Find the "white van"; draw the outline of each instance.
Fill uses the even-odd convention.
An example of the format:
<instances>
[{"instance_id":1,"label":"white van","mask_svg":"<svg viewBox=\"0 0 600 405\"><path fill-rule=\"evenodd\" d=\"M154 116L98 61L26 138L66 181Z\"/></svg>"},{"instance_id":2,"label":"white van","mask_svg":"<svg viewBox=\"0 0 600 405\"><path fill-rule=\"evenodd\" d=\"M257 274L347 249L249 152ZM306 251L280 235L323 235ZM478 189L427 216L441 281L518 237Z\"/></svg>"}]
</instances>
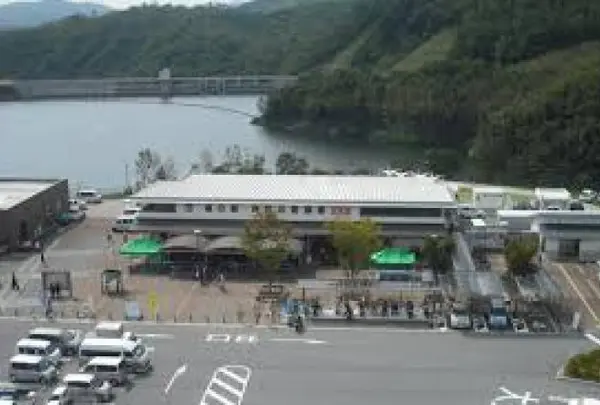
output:
<instances>
[{"instance_id":1,"label":"white van","mask_svg":"<svg viewBox=\"0 0 600 405\"><path fill-rule=\"evenodd\" d=\"M141 343L141 339L132 332L126 332L124 329L123 323L119 322L114 322L107 321L103 322L99 322L96 326L94 332L94 336L99 338L120 339L129 340Z\"/></svg>"},{"instance_id":2,"label":"white van","mask_svg":"<svg viewBox=\"0 0 600 405\"><path fill-rule=\"evenodd\" d=\"M38 355L17 354L10 359L10 364L9 377L12 382L33 382L37 383L48 384L56 380L58 376L56 367L46 358Z\"/></svg>"},{"instance_id":3,"label":"white van","mask_svg":"<svg viewBox=\"0 0 600 405\"><path fill-rule=\"evenodd\" d=\"M78 347L83 337L81 331L77 330L71 330L56 328L36 328L29 331L28 338L32 339L49 341L59 347L64 355L74 354L78 352Z\"/></svg>"},{"instance_id":4,"label":"white van","mask_svg":"<svg viewBox=\"0 0 600 405\"><path fill-rule=\"evenodd\" d=\"M95 357L87 364L79 370L81 373L92 374L101 380L110 382L112 386L118 386L127 384L129 382L124 357Z\"/></svg>"},{"instance_id":5,"label":"white van","mask_svg":"<svg viewBox=\"0 0 600 405\"><path fill-rule=\"evenodd\" d=\"M124 357L127 368L135 372L146 372L152 369L151 360L147 348L139 342L121 339L93 338L85 338L80 346L79 353L79 359L81 366L96 357Z\"/></svg>"},{"instance_id":6,"label":"white van","mask_svg":"<svg viewBox=\"0 0 600 405\"><path fill-rule=\"evenodd\" d=\"M102 201L102 195L99 193L94 189L85 189L83 190L79 190L76 194L76 198L80 200L82 200L89 204L90 203L101 203Z\"/></svg>"},{"instance_id":7,"label":"white van","mask_svg":"<svg viewBox=\"0 0 600 405\"><path fill-rule=\"evenodd\" d=\"M91 400L91 403L100 402L108 402L112 400L114 396L110 382L100 380L91 374L74 373L66 375L63 379L63 384L67 387L66 391L68 399L72 403L87 403Z\"/></svg>"},{"instance_id":8,"label":"white van","mask_svg":"<svg viewBox=\"0 0 600 405\"><path fill-rule=\"evenodd\" d=\"M119 232L125 232L129 231L134 224L136 219L136 215L122 215L117 218L113 224L112 229L112 231L116 233Z\"/></svg>"},{"instance_id":9,"label":"white van","mask_svg":"<svg viewBox=\"0 0 600 405\"><path fill-rule=\"evenodd\" d=\"M36 355L44 357L51 361L54 365L58 365L62 356L61 353L61 349L56 345L48 340L44 340L24 338L19 340L16 345L16 354L23 354Z\"/></svg>"}]
</instances>

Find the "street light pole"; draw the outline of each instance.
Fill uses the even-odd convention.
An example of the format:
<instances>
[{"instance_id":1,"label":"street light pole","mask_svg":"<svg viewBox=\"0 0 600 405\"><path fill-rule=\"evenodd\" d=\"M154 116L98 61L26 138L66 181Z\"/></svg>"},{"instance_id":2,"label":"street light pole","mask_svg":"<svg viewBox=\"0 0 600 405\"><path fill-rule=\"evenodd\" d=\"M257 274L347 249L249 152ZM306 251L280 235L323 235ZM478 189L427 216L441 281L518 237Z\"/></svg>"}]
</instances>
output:
<instances>
[{"instance_id":1,"label":"street light pole","mask_svg":"<svg viewBox=\"0 0 600 405\"><path fill-rule=\"evenodd\" d=\"M196 279L200 279L200 238L203 232L199 229L195 229L193 232L195 236L196 240L196 256L195 273Z\"/></svg>"}]
</instances>

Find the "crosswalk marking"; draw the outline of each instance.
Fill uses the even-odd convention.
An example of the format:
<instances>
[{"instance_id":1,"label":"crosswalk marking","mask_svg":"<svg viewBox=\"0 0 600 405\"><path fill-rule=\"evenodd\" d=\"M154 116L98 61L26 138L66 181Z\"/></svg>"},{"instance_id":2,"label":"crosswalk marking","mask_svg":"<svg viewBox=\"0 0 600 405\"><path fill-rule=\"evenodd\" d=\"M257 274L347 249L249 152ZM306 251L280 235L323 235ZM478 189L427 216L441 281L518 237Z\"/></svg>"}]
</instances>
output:
<instances>
[{"instance_id":1,"label":"crosswalk marking","mask_svg":"<svg viewBox=\"0 0 600 405\"><path fill-rule=\"evenodd\" d=\"M227 366L219 367L212 376L206 388L199 405L240 405L242 401L251 376L251 371L249 367L238 365L229 365ZM224 378L228 378L239 384L239 389L224 381Z\"/></svg>"},{"instance_id":2,"label":"crosswalk marking","mask_svg":"<svg viewBox=\"0 0 600 405\"><path fill-rule=\"evenodd\" d=\"M205 395L209 395L214 398L218 400L219 403L226 405L236 405L236 402L234 402L226 398L218 393L214 391L209 388L206 392ZM201 404L206 404L205 400L205 398ZM241 402L237 402L238 405Z\"/></svg>"},{"instance_id":3,"label":"crosswalk marking","mask_svg":"<svg viewBox=\"0 0 600 405\"><path fill-rule=\"evenodd\" d=\"M224 389L230 392L239 397L243 395L243 393L230 385L219 379L214 379L213 383L220 386Z\"/></svg>"},{"instance_id":4,"label":"crosswalk marking","mask_svg":"<svg viewBox=\"0 0 600 405\"><path fill-rule=\"evenodd\" d=\"M229 377L235 380L242 385L245 384L246 380L238 375L224 368L219 370L220 373L224 374Z\"/></svg>"}]
</instances>

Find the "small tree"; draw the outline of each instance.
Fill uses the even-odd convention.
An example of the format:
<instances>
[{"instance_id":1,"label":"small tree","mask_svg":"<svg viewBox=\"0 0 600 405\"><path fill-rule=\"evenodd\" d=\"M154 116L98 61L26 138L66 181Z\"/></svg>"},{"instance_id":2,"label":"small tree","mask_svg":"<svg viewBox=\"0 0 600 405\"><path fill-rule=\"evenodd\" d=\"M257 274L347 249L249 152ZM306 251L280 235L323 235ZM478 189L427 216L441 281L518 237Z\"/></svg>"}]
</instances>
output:
<instances>
[{"instance_id":1,"label":"small tree","mask_svg":"<svg viewBox=\"0 0 600 405\"><path fill-rule=\"evenodd\" d=\"M135 162L135 166L137 178L137 184L139 188L142 188L153 182L157 171L161 165L161 159L159 154L149 148L144 148L139 151Z\"/></svg>"},{"instance_id":2,"label":"small tree","mask_svg":"<svg viewBox=\"0 0 600 405\"><path fill-rule=\"evenodd\" d=\"M327 225L328 230L331 232L333 239L332 243L338 255L340 263L344 269L348 270L351 277L353 278L367 260L370 254L376 251L381 247L380 228L376 223L369 219L363 219L356 221L341 219L336 219Z\"/></svg>"},{"instance_id":3,"label":"small tree","mask_svg":"<svg viewBox=\"0 0 600 405\"><path fill-rule=\"evenodd\" d=\"M509 240L505 246L504 253L507 266L509 272L514 275L527 275L533 273L536 269L531 262L537 253L538 251L538 238L534 235L529 235Z\"/></svg>"},{"instance_id":4,"label":"small tree","mask_svg":"<svg viewBox=\"0 0 600 405\"><path fill-rule=\"evenodd\" d=\"M306 159L298 156L295 153L285 152L278 155L275 165L276 169L276 174L302 175L307 173L309 169L309 165Z\"/></svg>"},{"instance_id":5,"label":"small tree","mask_svg":"<svg viewBox=\"0 0 600 405\"><path fill-rule=\"evenodd\" d=\"M156 171L154 176L155 180L177 180L177 173L174 160L170 157L165 160L161 162Z\"/></svg>"},{"instance_id":6,"label":"small tree","mask_svg":"<svg viewBox=\"0 0 600 405\"><path fill-rule=\"evenodd\" d=\"M452 267L452 259L455 249L455 242L450 236L446 235L442 236L438 235L429 235L425 237L422 252L422 254L426 262L436 275L447 273Z\"/></svg>"},{"instance_id":7,"label":"small tree","mask_svg":"<svg viewBox=\"0 0 600 405\"><path fill-rule=\"evenodd\" d=\"M290 246L291 232L289 227L277 218L276 214L271 212L257 212L254 217L245 224L242 239L242 245L245 253L248 257L261 265L269 275L269 283L271 285L275 274L279 269L282 261L286 258L290 251Z\"/></svg>"}]
</instances>

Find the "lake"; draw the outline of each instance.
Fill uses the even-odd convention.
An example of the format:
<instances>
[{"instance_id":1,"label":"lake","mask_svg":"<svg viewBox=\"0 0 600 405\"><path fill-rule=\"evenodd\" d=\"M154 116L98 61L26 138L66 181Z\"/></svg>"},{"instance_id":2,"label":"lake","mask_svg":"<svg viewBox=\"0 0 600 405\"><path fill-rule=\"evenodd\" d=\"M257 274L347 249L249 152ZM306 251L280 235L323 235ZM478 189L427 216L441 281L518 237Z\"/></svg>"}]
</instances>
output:
<instances>
[{"instance_id":1,"label":"lake","mask_svg":"<svg viewBox=\"0 0 600 405\"><path fill-rule=\"evenodd\" d=\"M67 177L72 187L93 187L105 190L122 189L126 181L126 166L129 165L129 177L132 182L135 175L133 166L138 150L147 147L153 149L163 157L173 157L180 173L184 173L198 158L203 150L210 150L216 162L221 160L226 147L237 144L253 153L264 154L268 167L272 168L278 155L283 152L293 152L306 158L312 166L325 169L348 170L360 168L380 169L398 157L397 153L388 149L365 148L358 145L341 145L313 139L298 139L288 135L267 133L264 129L250 124L250 117L257 114L257 97L196 97L175 99L169 104L153 99L132 99L101 101L51 101L8 103L0 103L0 135L1 143L0 176L31 177Z\"/></svg>"}]
</instances>

